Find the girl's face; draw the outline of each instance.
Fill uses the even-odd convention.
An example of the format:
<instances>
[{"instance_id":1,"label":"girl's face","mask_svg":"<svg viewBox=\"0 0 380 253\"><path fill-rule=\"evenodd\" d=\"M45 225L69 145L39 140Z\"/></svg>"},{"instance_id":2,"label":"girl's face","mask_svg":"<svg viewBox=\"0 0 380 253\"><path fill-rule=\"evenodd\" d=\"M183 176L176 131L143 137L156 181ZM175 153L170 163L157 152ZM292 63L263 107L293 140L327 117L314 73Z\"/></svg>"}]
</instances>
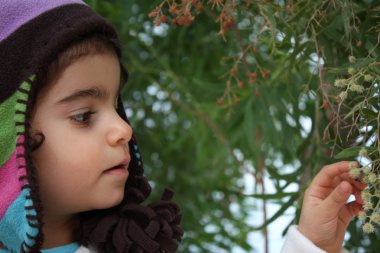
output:
<instances>
[{"instance_id":1,"label":"girl's face","mask_svg":"<svg viewBox=\"0 0 380 253\"><path fill-rule=\"evenodd\" d=\"M124 188L128 175L128 166L130 159L128 144L132 134L132 128L116 113L116 102L119 94L120 82L120 72L119 61L115 55L108 53L85 56L75 61L62 72L59 79L40 92L31 120L31 134L42 133L45 137L43 144L32 153L32 159L37 171L39 190L45 215L69 215L88 210L109 208L120 203L124 195Z\"/></svg>"}]
</instances>

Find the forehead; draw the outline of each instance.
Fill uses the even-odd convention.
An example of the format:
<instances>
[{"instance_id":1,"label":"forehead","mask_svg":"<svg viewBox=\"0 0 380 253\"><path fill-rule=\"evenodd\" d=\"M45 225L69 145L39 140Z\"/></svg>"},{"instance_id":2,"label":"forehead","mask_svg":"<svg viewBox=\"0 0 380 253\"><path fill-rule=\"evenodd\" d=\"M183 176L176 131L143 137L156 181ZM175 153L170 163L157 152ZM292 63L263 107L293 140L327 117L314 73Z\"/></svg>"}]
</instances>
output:
<instances>
[{"instance_id":1,"label":"forehead","mask_svg":"<svg viewBox=\"0 0 380 253\"><path fill-rule=\"evenodd\" d=\"M77 90L89 89L94 87L98 87L102 90L106 90L111 94L117 93L120 87L120 79L121 73L119 61L115 54L108 53L101 54L97 54L84 56L74 61L64 69L57 79L52 82L47 84L45 89L39 95L40 100L46 101L55 100L64 97Z\"/></svg>"}]
</instances>

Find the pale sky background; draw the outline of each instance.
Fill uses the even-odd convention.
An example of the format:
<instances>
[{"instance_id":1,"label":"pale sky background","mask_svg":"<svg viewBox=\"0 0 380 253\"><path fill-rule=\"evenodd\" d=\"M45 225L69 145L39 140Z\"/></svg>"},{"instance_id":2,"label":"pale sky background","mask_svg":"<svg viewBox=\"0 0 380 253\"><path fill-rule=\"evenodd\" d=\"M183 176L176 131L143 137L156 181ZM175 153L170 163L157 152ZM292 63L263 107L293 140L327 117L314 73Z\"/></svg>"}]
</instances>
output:
<instances>
[{"instance_id":1,"label":"pale sky background","mask_svg":"<svg viewBox=\"0 0 380 253\"><path fill-rule=\"evenodd\" d=\"M285 229L291 221L294 216L295 211L295 207L290 207L284 214L275 221L268 226L269 249L269 253L279 253L284 242L285 238L282 234ZM255 247L257 253L265 253L264 244L264 238L260 231L253 231L250 236L248 242ZM261 211L262 205L262 200L257 200L258 211L253 211L251 217L247 222L255 226L258 226L262 224L263 215ZM280 207L278 204L267 203L268 218L272 217ZM275 193L275 189L271 181L266 177L265 181L267 193ZM294 184L288 187L287 190L288 192L297 190L297 186ZM252 186L254 182L250 179L245 179L248 187ZM246 252L238 249L231 253L239 253Z\"/></svg>"}]
</instances>

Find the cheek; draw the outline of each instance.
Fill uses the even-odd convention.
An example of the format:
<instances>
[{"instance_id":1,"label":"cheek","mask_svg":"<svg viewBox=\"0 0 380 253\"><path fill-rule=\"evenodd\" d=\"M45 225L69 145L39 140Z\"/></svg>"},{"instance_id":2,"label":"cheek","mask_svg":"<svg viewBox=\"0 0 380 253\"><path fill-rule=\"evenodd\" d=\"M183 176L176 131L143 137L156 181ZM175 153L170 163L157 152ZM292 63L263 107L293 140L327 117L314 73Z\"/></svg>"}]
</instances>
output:
<instances>
[{"instance_id":1,"label":"cheek","mask_svg":"<svg viewBox=\"0 0 380 253\"><path fill-rule=\"evenodd\" d=\"M96 175L97 170L103 165L102 159L103 155L102 152L92 140L86 140L81 142L73 140L63 135L53 139L51 136L45 136L45 142L36 150L32 154L33 163L37 169L38 176L40 180L45 181L49 180L54 181L60 181L69 184L76 182L82 182L82 184Z\"/></svg>"},{"instance_id":2,"label":"cheek","mask_svg":"<svg viewBox=\"0 0 380 253\"><path fill-rule=\"evenodd\" d=\"M90 155L83 149L84 147L80 145L79 146L74 143L71 148L67 147L62 148L62 146L58 148L52 147L47 141L37 150L35 152L32 157L37 171L37 177L43 203L48 206L53 205L56 203L64 203L69 204L67 200L76 199L72 196L80 197L87 194L89 189L98 182L99 176L99 171L101 171L101 161L99 160L100 154Z\"/></svg>"}]
</instances>

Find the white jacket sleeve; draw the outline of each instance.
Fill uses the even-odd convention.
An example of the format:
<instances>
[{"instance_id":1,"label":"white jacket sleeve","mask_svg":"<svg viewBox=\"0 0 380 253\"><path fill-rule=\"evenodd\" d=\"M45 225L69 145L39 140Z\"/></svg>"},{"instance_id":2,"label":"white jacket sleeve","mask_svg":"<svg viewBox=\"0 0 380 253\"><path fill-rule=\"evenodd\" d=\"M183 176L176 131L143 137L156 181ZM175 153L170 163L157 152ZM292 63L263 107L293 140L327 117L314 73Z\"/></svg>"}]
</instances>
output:
<instances>
[{"instance_id":1,"label":"white jacket sleeve","mask_svg":"<svg viewBox=\"0 0 380 253\"><path fill-rule=\"evenodd\" d=\"M89 249L83 246L81 246L81 247L77 249L74 253L96 253L96 251L92 250Z\"/></svg>"},{"instance_id":2,"label":"white jacket sleeve","mask_svg":"<svg viewBox=\"0 0 380 253\"><path fill-rule=\"evenodd\" d=\"M282 248L281 253L293 253L297 252L318 253L327 253L326 251L322 250L315 245L307 238L301 233L299 231L295 225L289 228L284 244ZM342 253L349 253L346 249L342 249Z\"/></svg>"}]
</instances>

